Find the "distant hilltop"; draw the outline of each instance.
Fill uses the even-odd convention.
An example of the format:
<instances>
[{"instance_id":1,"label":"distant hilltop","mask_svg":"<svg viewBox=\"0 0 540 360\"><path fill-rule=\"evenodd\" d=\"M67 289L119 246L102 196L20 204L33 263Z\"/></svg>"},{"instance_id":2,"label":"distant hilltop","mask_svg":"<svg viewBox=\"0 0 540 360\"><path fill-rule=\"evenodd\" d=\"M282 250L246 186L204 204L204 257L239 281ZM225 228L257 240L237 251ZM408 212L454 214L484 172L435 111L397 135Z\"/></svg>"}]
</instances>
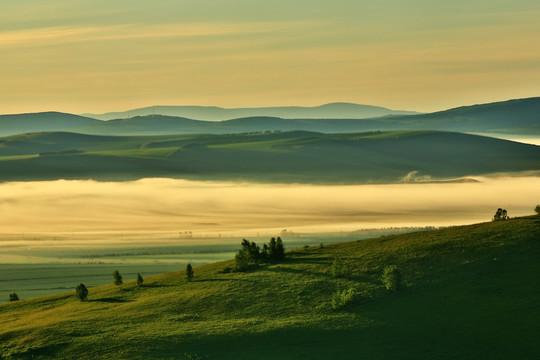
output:
<instances>
[{"instance_id":1,"label":"distant hilltop","mask_svg":"<svg viewBox=\"0 0 540 360\"><path fill-rule=\"evenodd\" d=\"M326 133L339 133L377 131L430 130L533 136L540 136L540 97L534 97L500 102L460 107L438 112L419 114L404 111L405 115L398 115L399 111L372 106L343 103L334 103L311 108L299 107L288 107L229 109L214 107L180 106L158 106L132 110L126 112L84 116L54 112L27 114L0 115L0 137L25 133L49 131L64 131L97 135L159 135L182 134L233 134L251 132L280 131L306 131ZM231 119L225 120L214 120L222 117ZM184 115L166 115L171 113Z\"/></svg>"},{"instance_id":2,"label":"distant hilltop","mask_svg":"<svg viewBox=\"0 0 540 360\"><path fill-rule=\"evenodd\" d=\"M276 107L234 108L224 108L212 106L152 106L129 110L122 112L112 112L101 114L81 114L83 116L101 120L110 120L124 118L129 118L138 116L159 115L182 117L198 120L215 121L221 121L239 118L261 116L276 117L290 119L359 119L383 116L396 115L410 115L419 113L414 111L392 110L387 108L375 106L341 102L337 102L313 107L302 107L298 106Z\"/></svg>"}]
</instances>

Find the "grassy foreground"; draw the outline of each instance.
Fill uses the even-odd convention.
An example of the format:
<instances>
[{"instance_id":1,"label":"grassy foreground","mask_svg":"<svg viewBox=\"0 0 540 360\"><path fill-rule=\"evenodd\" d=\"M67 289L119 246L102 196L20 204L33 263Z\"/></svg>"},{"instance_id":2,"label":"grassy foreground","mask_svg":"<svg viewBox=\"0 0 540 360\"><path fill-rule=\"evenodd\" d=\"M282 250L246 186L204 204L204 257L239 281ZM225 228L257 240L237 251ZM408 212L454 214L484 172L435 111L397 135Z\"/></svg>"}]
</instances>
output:
<instances>
[{"instance_id":1,"label":"grassy foreground","mask_svg":"<svg viewBox=\"0 0 540 360\"><path fill-rule=\"evenodd\" d=\"M182 271L148 277L139 289L133 279L120 286L111 285L89 288L89 302L78 302L73 292L0 305L0 359L76 358L99 359L477 359L540 359L538 342L540 315L538 300L540 296L540 216L394 236L288 251L285 263L262 267L246 273L225 273L224 269L234 264L231 260L194 268L194 282L187 282ZM397 265L403 273L405 288L395 293L386 292L380 280L383 268L391 264ZM331 309L331 296L335 291L353 288L359 292L353 304L340 310ZM349 275L336 279L331 276L330 268L335 256L343 258L351 270Z\"/></svg>"}]
</instances>

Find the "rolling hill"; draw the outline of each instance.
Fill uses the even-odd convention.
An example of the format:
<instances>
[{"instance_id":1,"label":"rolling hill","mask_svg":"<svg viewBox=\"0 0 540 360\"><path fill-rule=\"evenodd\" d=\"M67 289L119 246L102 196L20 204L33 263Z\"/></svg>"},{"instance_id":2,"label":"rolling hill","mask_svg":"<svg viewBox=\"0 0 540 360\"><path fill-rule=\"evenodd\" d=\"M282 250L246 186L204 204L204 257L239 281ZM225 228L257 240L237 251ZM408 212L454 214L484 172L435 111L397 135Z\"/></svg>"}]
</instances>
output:
<instances>
[{"instance_id":1,"label":"rolling hill","mask_svg":"<svg viewBox=\"0 0 540 360\"><path fill-rule=\"evenodd\" d=\"M244 273L230 272L233 260L196 267L194 281L187 282L183 270L145 278L142 288L132 278L118 286L112 284L89 289L88 302L76 300L74 291L58 295L0 304L0 359L184 359L359 359L458 359L536 359L540 357L540 349L537 344L540 289L538 285L540 242L540 216L522 218L344 243L291 250L287 252L285 262L265 265ZM389 265L396 265L402 275L402 289L396 292L388 292L381 283L382 270ZM334 310L331 304L334 293L350 290L355 294L343 308ZM343 277L333 278L330 269L335 258L343 259L347 269Z\"/></svg>"},{"instance_id":2,"label":"rolling hill","mask_svg":"<svg viewBox=\"0 0 540 360\"><path fill-rule=\"evenodd\" d=\"M429 131L381 132L349 134L325 134L313 132L292 131L284 132L225 135L118 136L98 136L52 132L29 134L0 138L0 181L64 179L126 180L147 177L165 177L210 180L243 180L267 182L342 183L398 182L405 178L409 181L444 179L499 172L514 172L540 169L540 147L480 136L457 133Z\"/></svg>"},{"instance_id":3,"label":"rolling hill","mask_svg":"<svg viewBox=\"0 0 540 360\"><path fill-rule=\"evenodd\" d=\"M44 113L0 116L0 135L7 135L43 131L66 131L98 135L159 135L182 134L224 134L267 131L291 131L296 130L329 133L340 133L370 131L427 130L512 134L540 136L540 98L527 98L494 103L462 107L429 114L396 115L365 118L339 118L332 113L334 108L342 109L355 108L355 104L330 104L315 108L309 108L310 112L296 114L305 114L304 118L276 116L284 114L277 111L259 111L261 115L253 116L254 112L243 112L231 113L235 118L222 121L201 121L186 117L171 116L162 114L147 115L147 110L128 114L134 117L103 121L73 115L58 113ZM193 117L195 113L185 112ZM173 111L169 112L162 112L178 114Z\"/></svg>"},{"instance_id":4,"label":"rolling hill","mask_svg":"<svg viewBox=\"0 0 540 360\"><path fill-rule=\"evenodd\" d=\"M30 132L47 131L69 131L78 128L99 125L101 121L86 117L64 113L56 112L43 112L41 113L20 114L8 115L0 115L0 136L5 136Z\"/></svg>"},{"instance_id":5,"label":"rolling hill","mask_svg":"<svg viewBox=\"0 0 540 360\"><path fill-rule=\"evenodd\" d=\"M141 116L147 116L157 114L169 116L182 117L200 120L215 121L220 121L238 118L249 117L278 117L291 119L300 118L343 118L358 119L372 117L391 115L396 115L417 114L416 112L410 111L392 110L382 107L349 103L330 103L324 105L312 107L301 107L297 106L279 107L237 108L228 109L212 106L153 106L130 110L123 112L116 112L101 114L82 114L85 116L101 120L109 120Z\"/></svg>"}]
</instances>

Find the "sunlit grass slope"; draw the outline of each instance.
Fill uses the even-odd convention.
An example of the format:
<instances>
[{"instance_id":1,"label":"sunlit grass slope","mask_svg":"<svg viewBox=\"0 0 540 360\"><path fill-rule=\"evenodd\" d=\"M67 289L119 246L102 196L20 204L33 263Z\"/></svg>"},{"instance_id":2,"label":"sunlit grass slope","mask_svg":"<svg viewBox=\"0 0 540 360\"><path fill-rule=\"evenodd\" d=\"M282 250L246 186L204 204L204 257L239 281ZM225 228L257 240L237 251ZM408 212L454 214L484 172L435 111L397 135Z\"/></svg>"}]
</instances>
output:
<instances>
[{"instance_id":1,"label":"sunlit grass slope","mask_svg":"<svg viewBox=\"0 0 540 360\"><path fill-rule=\"evenodd\" d=\"M540 217L524 217L501 222L494 222L318 247L304 248L287 252L287 261L244 273L224 272L234 262L228 261L196 267L194 282L186 282L183 270L145 278L144 287L138 288L132 279L120 286L110 285L91 288L87 302L76 301L74 292L0 305L0 356L4 359L80 358L97 359L385 359L537 359L540 355L538 344L540 251ZM386 292L380 280L383 268L391 264L397 265L403 273L405 288L395 293ZM332 310L331 297L335 290L355 289L359 292L355 302L342 310ZM335 256L343 258L352 271L347 277L335 279L329 273Z\"/></svg>"},{"instance_id":2,"label":"sunlit grass slope","mask_svg":"<svg viewBox=\"0 0 540 360\"><path fill-rule=\"evenodd\" d=\"M207 180L242 180L268 182L337 183L396 182L413 172L422 178L442 179L499 172L514 172L540 169L540 147L487 137L448 132L426 131L413 131L331 134L300 131L287 132L221 135L117 136L99 136L54 132L29 134L0 138L0 181L72 179L127 180L149 177L165 177Z\"/></svg>"}]
</instances>

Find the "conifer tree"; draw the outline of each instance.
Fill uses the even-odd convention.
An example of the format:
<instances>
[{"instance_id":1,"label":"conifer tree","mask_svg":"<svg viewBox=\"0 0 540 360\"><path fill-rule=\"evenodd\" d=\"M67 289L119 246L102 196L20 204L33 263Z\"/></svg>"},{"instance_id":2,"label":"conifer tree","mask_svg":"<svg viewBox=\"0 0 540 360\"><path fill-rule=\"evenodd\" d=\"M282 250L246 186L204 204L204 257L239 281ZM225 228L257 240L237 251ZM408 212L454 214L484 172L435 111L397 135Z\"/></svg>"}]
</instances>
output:
<instances>
[{"instance_id":1,"label":"conifer tree","mask_svg":"<svg viewBox=\"0 0 540 360\"><path fill-rule=\"evenodd\" d=\"M143 279L141 275L140 274L139 272L137 275L137 284L139 287L142 286L144 280Z\"/></svg>"},{"instance_id":2,"label":"conifer tree","mask_svg":"<svg viewBox=\"0 0 540 360\"><path fill-rule=\"evenodd\" d=\"M81 284L76 287L76 294L77 298L81 301L85 301L87 300L88 292L89 294L88 290L85 285L81 283Z\"/></svg>"},{"instance_id":3,"label":"conifer tree","mask_svg":"<svg viewBox=\"0 0 540 360\"><path fill-rule=\"evenodd\" d=\"M268 250L270 260L275 261L276 261L277 257L277 246L276 239L272 237L269 243Z\"/></svg>"},{"instance_id":4,"label":"conifer tree","mask_svg":"<svg viewBox=\"0 0 540 360\"><path fill-rule=\"evenodd\" d=\"M284 246L281 238L279 237L278 236L276 243L276 261L283 261L285 257L284 248Z\"/></svg>"},{"instance_id":5,"label":"conifer tree","mask_svg":"<svg viewBox=\"0 0 540 360\"><path fill-rule=\"evenodd\" d=\"M186 277L187 281L192 281L194 276L194 272L191 264L189 262L186 267Z\"/></svg>"},{"instance_id":6,"label":"conifer tree","mask_svg":"<svg viewBox=\"0 0 540 360\"><path fill-rule=\"evenodd\" d=\"M119 274L118 270L116 270L113 272L114 284L117 285L121 285L123 283L122 278L123 277Z\"/></svg>"}]
</instances>

